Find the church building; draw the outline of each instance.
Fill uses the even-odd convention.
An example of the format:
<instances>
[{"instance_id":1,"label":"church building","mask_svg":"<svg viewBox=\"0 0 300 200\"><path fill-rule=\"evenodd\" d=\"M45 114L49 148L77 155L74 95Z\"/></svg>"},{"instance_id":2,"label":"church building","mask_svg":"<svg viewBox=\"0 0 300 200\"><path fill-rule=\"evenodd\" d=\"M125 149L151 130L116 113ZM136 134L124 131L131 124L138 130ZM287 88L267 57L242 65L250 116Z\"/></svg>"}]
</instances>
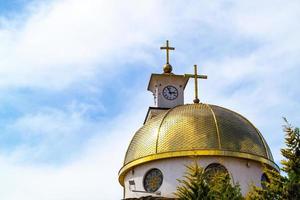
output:
<instances>
[{"instance_id":1,"label":"church building","mask_svg":"<svg viewBox=\"0 0 300 200\"><path fill-rule=\"evenodd\" d=\"M206 79L207 75L197 75L197 65L194 66L194 74L189 74L177 75L172 73L172 67L169 62L169 51L176 48L170 47L167 40L166 46L160 48L166 50L167 56L166 63L163 68L163 73L151 75L148 86L148 91L153 92L154 98L155 106L148 109L143 126L137 130L129 144L125 157L123 165L119 172L119 181L124 189L123 199L132 199L147 196L171 198L175 198L174 194L179 183L176 179L182 179L186 171L186 166L191 164L195 161L206 170L211 170L216 171L221 170L225 171L230 175L232 183L239 183L240 185L242 194L245 195L253 184L261 187L261 181L267 178L262 169L264 164L274 169L279 170L273 159L271 152L265 140L260 132L252 123L239 113L220 106L200 102L198 98L197 79ZM184 90L190 78L193 78L195 82L195 99L193 103L189 104L184 104Z\"/></svg>"}]
</instances>

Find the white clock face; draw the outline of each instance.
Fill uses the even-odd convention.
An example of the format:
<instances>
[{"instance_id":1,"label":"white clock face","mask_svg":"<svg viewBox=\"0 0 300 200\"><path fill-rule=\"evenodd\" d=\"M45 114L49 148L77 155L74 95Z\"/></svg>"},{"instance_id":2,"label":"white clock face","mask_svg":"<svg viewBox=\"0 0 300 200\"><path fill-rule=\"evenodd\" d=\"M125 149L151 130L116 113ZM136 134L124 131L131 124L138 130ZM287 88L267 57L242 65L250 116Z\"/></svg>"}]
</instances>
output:
<instances>
[{"instance_id":1,"label":"white clock face","mask_svg":"<svg viewBox=\"0 0 300 200\"><path fill-rule=\"evenodd\" d=\"M168 100L173 100L177 98L178 96L178 89L177 91L176 87L170 85L166 86L163 90L163 94L164 98L166 98Z\"/></svg>"}]
</instances>

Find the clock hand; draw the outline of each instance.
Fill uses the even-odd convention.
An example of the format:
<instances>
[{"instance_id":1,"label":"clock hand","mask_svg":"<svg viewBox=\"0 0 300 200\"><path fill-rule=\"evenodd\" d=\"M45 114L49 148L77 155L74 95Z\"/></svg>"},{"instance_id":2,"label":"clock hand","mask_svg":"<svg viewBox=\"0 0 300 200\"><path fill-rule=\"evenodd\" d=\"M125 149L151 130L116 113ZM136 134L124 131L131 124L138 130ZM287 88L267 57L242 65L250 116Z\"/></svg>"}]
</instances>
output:
<instances>
[{"instance_id":1,"label":"clock hand","mask_svg":"<svg viewBox=\"0 0 300 200\"><path fill-rule=\"evenodd\" d=\"M170 94L175 94L177 92L173 90L174 91L170 91Z\"/></svg>"},{"instance_id":2,"label":"clock hand","mask_svg":"<svg viewBox=\"0 0 300 200\"><path fill-rule=\"evenodd\" d=\"M168 92L171 93L171 91L169 87L167 87Z\"/></svg>"}]
</instances>

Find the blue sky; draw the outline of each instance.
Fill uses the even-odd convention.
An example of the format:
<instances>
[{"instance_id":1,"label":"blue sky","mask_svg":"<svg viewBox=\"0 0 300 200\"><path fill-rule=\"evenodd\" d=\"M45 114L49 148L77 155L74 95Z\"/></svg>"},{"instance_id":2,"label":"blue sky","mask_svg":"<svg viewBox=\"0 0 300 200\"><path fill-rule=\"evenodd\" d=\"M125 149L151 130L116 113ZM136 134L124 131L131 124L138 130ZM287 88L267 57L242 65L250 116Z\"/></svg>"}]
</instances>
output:
<instances>
[{"instance_id":1,"label":"blue sky","mask_svg":"<svg viewBox=\"0 0 300 200\"><path fill-rule=\"evenodd\" d=\"M192 73L194 64L198 64L200 72L208 75L208 80L200 81L200 97L203 102L219 105L239 112L255 124L265 137L277 163L281 160L280 149L283 145L282 120L283 115L295 126L300 124L299 112L300 108L299 66L300 62L300 27L298 21L300 13L300 3L296 0L286 2L270 0L245 2L239 1L135 1L67 0L27 1L23 0L9 1L0 0L0 130L0 181L1 191L0 199L9 200L21 199L36 200L60 199L64 200L99 199L120 199L123 191L117 180L117 173L121 166L127 146L134 133L142 124L148 107L153 105L152 95L146 90L150 74L162 72L165 56L159 49L167 38L176 49L171 55L171 63L176 74ZM190 83L186 89L186 103L191 103L193 98L193 87Z\"/></svg>"},{"instance_id":2,"label":"blue sky","mask_svg":"<svg viewBox=\"0 0 300 200\"><path fill-rule=\"evenodd\" d=\"M16 13L22 11L24 7L26 7L27 4L30 3L30 0L8 0L10 1L4 0L0 0L0 7L1 15L9 14L12 13Z\"/></svg>"}]
</instances>

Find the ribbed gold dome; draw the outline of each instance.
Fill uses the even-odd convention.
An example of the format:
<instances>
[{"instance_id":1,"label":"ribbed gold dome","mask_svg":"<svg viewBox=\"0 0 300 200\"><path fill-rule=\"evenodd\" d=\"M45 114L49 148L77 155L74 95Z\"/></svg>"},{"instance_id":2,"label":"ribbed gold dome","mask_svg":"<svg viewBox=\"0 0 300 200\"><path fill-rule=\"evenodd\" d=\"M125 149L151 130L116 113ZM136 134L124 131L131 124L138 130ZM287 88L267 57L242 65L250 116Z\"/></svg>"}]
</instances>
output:
<instances>
[{"instance_id":1,"label":"ribbed gold dome","mask_svg":"<svg viewBox=\"0 0 300 200\"><path fill-rule=\"evenodd\" d=\"M277 167L273 160L273 158L268 146L261 134L246 118L232 111L218 106L206 104L190 104L186 105L178 106L158 115L154 118L150 120L136 132L129 146L125 157L124 164L119 174L119 181L123 186L124 176L128 170L137 165L154 160L175 157L205 155L210 155L227 156L243 158L254 160L267 164L277 169Z\"/></svg>"}]
</instances>

